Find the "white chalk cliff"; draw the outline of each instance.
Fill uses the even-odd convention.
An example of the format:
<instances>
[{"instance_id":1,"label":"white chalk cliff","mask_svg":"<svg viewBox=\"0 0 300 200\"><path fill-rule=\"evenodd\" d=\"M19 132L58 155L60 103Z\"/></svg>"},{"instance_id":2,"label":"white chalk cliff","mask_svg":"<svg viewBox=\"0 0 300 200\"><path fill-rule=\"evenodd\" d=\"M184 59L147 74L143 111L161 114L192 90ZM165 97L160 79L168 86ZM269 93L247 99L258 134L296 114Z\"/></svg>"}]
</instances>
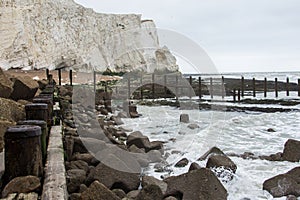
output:
<instances>
[{"instance_id":1,"label":"white chalk cliff","mask_svg":"<svg viewBox=\"0 0 300 200\"><path fill-rule=\"evenodd\" d=\"M135 70L152 72L156 69L166 68L171 71L179 70L175 58L166 47L160 47L155 25L152 20L142 20L141 15L129 14L101 14L77 4L72 0L0 0L0 67L5 69L14 68L33 68L37 69L42 68L54 68L58 66L65 65L79 71L83 71L95 69L102 72L108 68L113 71L130 71Z\"/></svg>"}]
</instances>

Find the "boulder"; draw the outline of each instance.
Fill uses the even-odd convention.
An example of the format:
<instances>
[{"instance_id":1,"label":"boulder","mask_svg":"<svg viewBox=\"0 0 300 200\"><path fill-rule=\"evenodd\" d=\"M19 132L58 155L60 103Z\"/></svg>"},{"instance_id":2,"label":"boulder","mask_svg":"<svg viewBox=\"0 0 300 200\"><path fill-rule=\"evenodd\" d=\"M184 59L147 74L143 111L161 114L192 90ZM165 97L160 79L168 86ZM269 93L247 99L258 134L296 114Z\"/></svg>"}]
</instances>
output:
<instances>
[{"instance_id":1,"label":"boulder","mask_svg":"<svg viewBox=\"0 0 300 200\"><path fill-rule=\"evenodd\" d=\"M284 160L292 162L299 162L300 158L300 141L295 140L291 139L290 139L285 143L284 147L283 156L282 154L283 160Z\"/></svg>"},{"instance_id":2,"label":"boulder","mask_svg":"<svg viewBox=\"0 0 300 200\"><path fill-rule=\"evenodd\" d=\"M26 115L25 111L25 107L21 104L18 103L12 100L3 98L0 98L0 114L1 118L13 122L21 121L25 119Z\"/></svg>"},{"instance_id":3,"label":"boulder","mask_svg":"<svg viewBox=\"0 0 300 200\"><path fill-rule=\"evenodd\" d=\"M182 167L186 167L184 166L188 165L189 162L187 158L184 158L182 159L175 164L175 167L181 168Z\"/></svg>"},{"instance_id":4,"label":"boulder","mask_svg":"<svg viewBox=\"0 0 300 200\"><path fill-rule=\"evenodd\" d=\"M194 130L195 129L199 128L199 125L195 124L189 124L187 127L190 129Z\"/></svg>"},{"instance_id":5,"label":"boulder","mask_svg":"<svg viewBox=\"0 0 300 200\"><path fill-rule=\"evenodd\" d=\"M119 198L124 199L122 198L126 197L126 193L121 189L114 189L111 191L119 197Z\"/></svg>"},{"instance_id":6,"label":"boulder","mask_svg":"<svg viewBox=\"0 0 300 200\"><path fill-rule=\"evenodd\" d=\"M104 185L101 183L97 181L94 181L89 187L88 189L81 194L81 199L86 200L90 199L97 200L121 200L118 196L111 191Z\"/></svg>"},{"instance_id":7,"label":"boulder","mask_svg":"<svg viewBox=\"0 0 300 200\"><path fill-rule=\"evenodd\" d=\"M209 150L198 159L198 161L202 161L206 159L210 156L213 155L226 155L217 147L213 147Z\"/></svg>"},{"instance_id":8,"label":"boulder","mask_svg":"<svg viewBox=\"0 0 300 200\"><path fill-rule=\"evenodd\" d=\"M199 169L202 167L200 165L194 162L194 163L191 164L188 171L190 172L190 171Z\"/></svg>"},{"instance_id":9,"label":"boulder","mask_svg":"<svg viewBox=\"0 0 300 200\"><path fill-rule=\"evenodd\" d=\"M297 200L297 197L293 195L288 195L286 199L287 200Z\"/></svg>"},{"instance_id":10,"label":"boulder","mask_svg":"<svg viewBox=\"0 0 300 200\"><path fill-rule=\"evenodd\" d=\"M126 196L128 198L125 200L129 199L127 200L132 200L137 198L137 197L140 192L140 190L135 190L128 192Z\"/></svg>"},{"instance_id":11,"label":"boulder","mask_svg":"<svg viewBox=\"0 0 300 200\"><path fill-rule=\"evenodd\" d=\"M5 120L0 119L0 152L2 152L4 148L4 135L6 131L7 128L16 124L13 122L12 122Z\"/></svg>"},{"instance_id":12,"label":"boulder","mask_svg":"<svg viewBox=\"0 0 300 200\"><path fill-rule=\"evenodd\" d=\"M225 155L214 155L210 156L207 162L206 167L208 168L212 168L225 167L223 168L232 171L234 174L236 171L237 167L235 163L228 157Z\"/></svg>"},{"instance_id":13,"label":"boulder","mask_svg":"<svg viewBox=\"0 0 300 200\"><path fill-rule=\"evenodd\" d=\"M66 162L65 167L66 165L66 170L76 169L80 169L85 171L87 173L89 171L89 167L87 163L85 161L81 160L75 160L77 161Z\"/></svg>"},{"instance_id":14,"label":"boulder","mask_svg":"<svg viewBox=\"0 0 300 200\"><path fill-rule=\"evenodd\" d=\"M10 97L11 94L13 90L13 83L4 73L0 67L0 97L2 98L6 98Z\"/></svg>"},{"instance_id":15,"label":"boulder","mask_svg":"<svg viewBox=\"0 0 300 200\"><path fill-rule=\"evenodd\" d=\"M79 193L73 193L69 195L69 200L83 200L81 198L81 194Z\"/></svg>"},{"instance_id":16,"label":"boulder","mask_svg":"<svg viewBox=\"0 0 300 200\"><path fill-rule=\"evenodd\" d=\"M148 137L143 135L142 134L141 132L137 131L138 132L134 132L129 135L127 139L127 146L130 147L131 145L135 145L136 147L145 149L146 153L147 152L151 150L151 145L150 141Z\"/></svg>"},{"instance_id":17,"label":"boulder","mask_svg":"<svg viewBox=\"0 0 300 200\"><path fill-rule=\"evenodd\" d=\"M228 195L226 190L211 170L204 168L199 169L191 171L187 173L177 176L173 176L169 177L164 180L168 185L165 197L166 196L173 196L183 200L200 199L226 200Z\"/></svg>"},{"instance_id":18,"label":"boulder","mask_svg":"<svg viewBox=\"0 0 300 200\"><path fill-rule=\"evenodd\" d=\"M100 163L99 162L94 156L89 153L79 154L81 153L77 153L73 155L72 160L81 160L86 162L86 164L87 162L89 166L96 166Z\"/></svg>"},{"instance_id":19,"label":"boulder","mask_svg":"<svg viewBox=\"0 0 300 200\"><path fill-rule=\"evenodd\" d=\"M136 199L139 200L163 200L163 194L159 186L155 185L148 185L144 187L143 187L141 191L139 193Z\"/></svg>"},{"instance_id":20,"label":"boulder","mask_svg":"<svg viewBox=\"0 0 300 200\"><path fill-rule=\"evenodd\" d=\"M267 190L273 197L280 197L290 195L300 196L300 186L293 178L293 177L287 174L281 174L267 180L263 183L263 190Z\"/></svg>"},{"instance_id":21,"label":"boulder","mask_svg":"<svg viewBox=\"0 0 300 200\"><path fill-rule=\"evenodd\" d=\"M92 182L96 180L97 180L103 184L108 188L110 189L114 189L116 188L121 189L126 192L138 189L140 183L140 179L139 174L135 173L131 173L117 170L109 167L103 164L104 163L99 163L93 170L91 170L89 175L87 179L87 185Z\"/></svg>"},{"instance_id":22,"label":"boulder","mask_svg":"<svg viewBox=\"0 0 300 200\"><path fill-rule=\"evenodd\" d=\"M26 176L22 177L17 177L11 180L5 187L2 192L2 197L6 197L10 194L15 193L28 193L39 190L41 185L39 178L35 176Z\"/></svg>"},{"instance_id":23,"label":"boulder","mask_svg":"<svg viewBox=\"0 0 300 200\"><path fill-rule=\"evenodd\" d=\"M29 100L33 98L39 88L39 84L34 80L29 77L25 76L27 77L17 77L11 78L11 80L13 83L13 91L10 96L11 99L16 100L22 99L27 100Z\"/></svg>"},{"instance_id":24,"label":"boulder","mask_svg":"<svg viewBox=\"0 0 300 200\"><path fill-rule=\"evenodd\" d=\"M143 176L142 179L142 187L145 187L149 185L154 185L158 186L163 194L165 194L165 193L167 189L167 183L164 182L164 181L154 178L156 177L148 176Z\"/></svg>"},{"instance_id":25,"label":"boulder","mask_svg":"<svg viewBox=\"0 0 300 200\"><path fill-rule=\"evenodd\" d=\"M189 123L189 115L187 114L181 114L180 117L180 122L187 123Z\"/></svg>"},{"instance_id":26,"label":"boulder","mask_svg":"<svg viewBox=\"0 0 300 200\"><path fill-rule=\"evenodd\" d=\"M69 193L73 193L79 191L80 187L80 185L84 183L86 178L86 172L84 170L78 169L72 169L67 171L67 188Z\"/></svg>"}]
</instances>

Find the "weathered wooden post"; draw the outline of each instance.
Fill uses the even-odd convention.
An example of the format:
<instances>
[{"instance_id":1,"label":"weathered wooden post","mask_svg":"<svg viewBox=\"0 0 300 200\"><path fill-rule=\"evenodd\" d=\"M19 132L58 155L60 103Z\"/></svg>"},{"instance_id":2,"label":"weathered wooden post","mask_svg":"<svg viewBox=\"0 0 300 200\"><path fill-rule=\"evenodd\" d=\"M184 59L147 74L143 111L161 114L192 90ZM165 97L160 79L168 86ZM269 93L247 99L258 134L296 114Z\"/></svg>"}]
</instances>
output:
<instances>
[{"instance_id":1,"label":"weathered wooden post","mask_svg":"<svg viewBox=\"0 0 300 200\"><path fill-rule=\"evenodd\" d=\"M48 81L49 85L54 85L53 76L54 75L50 74L48 76Z\"/></svg>"},{"instance_id":2,"label":"weathered wooden post","mask_svg":"<svg viewBox=\"0 0 300 200\"><path fill-rule=\"evenodd\" d=\"M140 83L140 95L142 101L143 99L143 77L141 74Z\"/></svg>"},{"instance_id":3,"label":"weathered wooden post","mask_svg":"<svg viewBox=\"0 0 300 200\"><path fill-rule=\"evenodd\" d=\"M175 81L175 91L176 95L175 93L176 99L177 102L178 100L178 76L176 72Z\"/></svg>"},{"instance_id":4,"label":"weathered wooden post","mask_svg":"<svg viewBox=\"0 0 300 200\"><path fill-rule=\"evenodd\" d=\"M70 70L69 73L70 84L72 87L73 84L73 82L72 79L73 81L72 77L73 79L72 70Z\"/></svg>"},{"instance_id":5,"label":"weathered wooden post","mask_svg":"<svg viewBox=\"0 0 300 200\"><path fill-rule=\"evenodd\" d=\"M61 69L58 69L58 76L59 82L59 86L61 86Z\"/></svg>"},{"instance_id":6,"label":"weathered wooden post","mask_svg":"<svg viewBox=\"0 0 300 200\"><path fill-rule=\"evenodd\" d=\"M127 81L128 94L128 98L126 99L130 100L131 94L131 87L130 89L131 85L131 80L129 79L131 79L129 75L128 74Z\"/></svg>"},{"instance_id":7,"label":"weathered wooden post","mask_svg":"<svg viewBox=\"0 0 300 200\"><path fill-rule=\"evenodd\" d=\"M241 96L244 97L244 78L242 75L241 80Z\"/></svg>"},{"instance_id":8,"label":"weathered wooden post","mask_svg":"<svg viewBox=\"0 0 300 200\"><path fill-rule=\"evenodd\" d=\"M233 101L235 104L236 100L236 89L233 89Z\"/></svg>"},{"instance_id":9,"label":"weathered wooden post","mask_svg":"<svg viewBox=\"0 0 300 200\"><path fill-rule=\"evenodd\" d=\"M241 91L242 90L238 89L238 102L242 101L241 100L241 95L240 97L241 93Z\"/></svg>"},{"instance_id":10,"label":"weathered wooden post","mask_svg":"<svg viewBox=\"0 0 300 200\"><path fill-rule=\"evenodd\" d=\"M289 78L287 76L286 81L286 95L289 96Z\"/></svg>"},{"instance_id":11,"label":"weathered wooden post","mask_svg":"<svg viewBox=\"0 0 300 200\"><path fill-rule=\"evenodd\" d=\"M31 175L41 177L43 173L42 155L41 146L41 128L38 126L14 126L10 127L6 130L5 137L5 167L4 182L7 183L16 177L22 176L26 176Z\"/></svg>"},{"instance_id":12,"label":"weathered wooden post","mask_svg":"<svg viewBox=\"0 0 300 200\"><path fill-rule=\"evenodd\" d=\"M255 78L253 78L253 97L256 97L256 85Z\"/></svg>"},{"instance_id":13,"label":"weathered wooden post","mask_svg":"<svg viewBox=\"0 0 300 200\"><path fill-rule=\"evenodd\" d=\"M165 98L167 98L167 93L168 89L167 84L167 76L165 73L164 78L164 88Z\"/></svg>"},{"instance_id":14,"label":"weathered wooden post","mask_svg":"<svg viewBox=\"0 0 300 200\"><path fill-rule=\"evenodd\" d=\"M21 121L17 122L17 125L24 125L39 126L41 129L41 147L43 158L43 164L45 164L47 155L47 147L49 135L48 134L47 123L45 121L39 120L24 120L26 121Z\"/></svg>"},{"instance_id":15,"label":"weathered wooden post","mask_svg":"<svg viewBox=\"0 0 300 200\"><path fill-rule=\"evenodd\" d=\"M211 76L210 78L210 89L211 99L213 99L213 80Z\"/></svg>"},{"instance_id":16,"label":"weathered wooden post","mask_svg":"<svg viewBox=\"0 0 300 200\"><path fill-rule=\"evenodd\" d=\"M198 87L199 96L199 100L201 100L202 96L202 88L201 77L198 78L199 83L197 84L199 84Z\"/></svg>"},{"instance_id":17,"label":"weathered wooden post","mask_svg":"<svg viewBox=\"0 0 300 200\"><path fill-rule=\"evenodd\" d=\"M44 103L33 103L31 104L27 104L25 107L26 115L26 119L29 120L42 120L46 122L48 121L48 105Z\"/></svg>"},{"instance_id":18,"label":"weathered wooden post","mask_svg":"<svg viewBox=\"0 0 300 200\"><path fill-rule=\"evenodd\" d=\"M49 82L49 76L50 72L49 74L49 69L46 69L46 78Z\"/></svg>"},{"instance_id":19,"label":"weathered wooden post","mask_svg":"<svg viewBox=\"0 0 300 200\"><path fill-rule=\"evenodd\" d=\"M267 95L267 79L265 76L264 81L264 96L266 99Z\"/></svg>"},{"instance_id":20,"label":"weathered wooden post","mask_svg":"<svg viewBox=\"0 0 300 200\"><path fill-rule=\"evenodd\" d=\"M190 76L189 79L189 86L190 84L189 89L189 97L191 100L192 96L192 88L193 90L192 81L192 76Z\"/></svg>"},{"instance_id":21,"label":"weathered wooden post","mask_svg":"<svg viewBox=\"0 0 300 200\"><path fill-rule=\"evenodd\" d=\"M300 96L300 79L298 79L298 96Z\"/></svg>"},{"instance_id":22,"label":"weathered wooden post","mask_svg":"<svg viewBox=\"0 0 300 200\"><path fill-rule=\"evenodd\" d=\"M225 94L224 96L225 89L225 85L224 84L225 80L224 82L224 76L222 76L221 83L221 89L222 99L224 99Z\"/></svg>"},{"instance_id":23,"label":"weathered wooden post","mask_svg":"<svg viewBox=\"0 0 300 200\"><path fill-rule=\"evenodd\" d=\"M152 99L155 99L155 75L153 72L152 77Z\"/></svg>"},{"instance_id":24,"label":"weathered wooden post","mask_svg":"<svg viewBox=\"0 0 300 200\"><path fill-rule=\"evenodd\" d=\"M279 79L275 78L275 96L277 99L278 95L278 80Z\"/></svg>"},{"instance_id":25,"label":"weathered wooden post","mask_svg":"<svg viewBox=\"0 0 300 200\"><path fill-rule=\"evenodd\" d=\"M48 116L48 120L46 121L48 126L50 127L53 123L52 116L53 118L53 99L50 97L47 98L46 96L42 97L38 97L33 99L33 103L38 103L47 104L48 108L48 112L47 110Z\"/></svg>"},{"instance_id":26,"label":"weathered wooden post","mask_svg":"<svg viewBox=\"0 0 300 200\"><path fill-rule=\"evenodd\" d=\"M93 71L93 80L94 90L95 95L96 93L96 71Z\"/></svg>"}]
</instances>

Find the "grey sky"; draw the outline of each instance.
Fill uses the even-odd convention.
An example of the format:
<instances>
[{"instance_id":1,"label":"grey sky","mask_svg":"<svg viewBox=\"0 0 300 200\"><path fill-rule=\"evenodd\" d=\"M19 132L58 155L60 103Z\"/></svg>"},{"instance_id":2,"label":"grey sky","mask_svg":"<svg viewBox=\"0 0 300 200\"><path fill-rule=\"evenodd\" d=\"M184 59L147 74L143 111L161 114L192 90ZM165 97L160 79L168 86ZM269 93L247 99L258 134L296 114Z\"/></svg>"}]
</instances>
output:
<instances>
[{"instance_id":1,"label":"grey sky","mask_svg":"<svg viewBox=\"0 0 300 200\"><path fill-rule=\"evenodd\" d=\"M169 29L180 33L188 37L200 45L210 57L220 72L261 71L300 71L300 0L158 0L100 0L74 0L77 2L98 12L107 13L131 13L142 14L142 19L153 19L159 29Z\"/></svg>"}]
</instances>

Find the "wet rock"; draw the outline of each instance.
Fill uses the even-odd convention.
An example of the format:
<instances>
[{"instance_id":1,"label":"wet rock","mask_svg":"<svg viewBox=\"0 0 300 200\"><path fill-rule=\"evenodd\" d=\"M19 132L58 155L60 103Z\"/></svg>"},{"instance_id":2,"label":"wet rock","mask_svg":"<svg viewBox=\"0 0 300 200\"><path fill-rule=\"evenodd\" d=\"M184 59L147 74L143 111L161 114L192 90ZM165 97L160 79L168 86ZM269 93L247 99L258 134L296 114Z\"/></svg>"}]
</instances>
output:
<instances>
[{"instance_id":1,"label":"wet rock","mask_svg":"<svg viewBox=\"0 0 300 200\"><path fill-rule=\"evenodd\" d=\"M199 125L195 124L189 124L187 127L193 130L194 129L200 128L199 127Z\"/></svg>"},{"instance_id":2,"label":"wet rock","mask_svg":"<svg viewBox=\"0 0 300 200\"><path fill-rule=\"evenodd\" d=\"M136 147L133 143L133 145L131 145L128 149L130 152L135 153L145 153L145 149L140 148Z\"/></svg>"},{"instance_id":3,"label":"wet rock","mask_svg":"<svg viewBox=\"0 0 300 200\"><path fill-rule=\"evenodd\" d=\"M200 169L191 171L187 173L177 176L172 176L164 180L168 185L167 191L165 196L172 196L177 197L184 200L199 199L206 199L223 200L227 199L227 192L223 185L220 182L216 176L210 170L205 168Z\"/></svg>"},{"instance_id":4,"label":"wet rock","mask_svg":"<svg viewBox=\"0 0 300 200\"><path fill-rule=\"evenodd\" d=\"M74 137L74 144L73 153L77 152L80 153L86 153L90 152L95 154L99 151L103 150L103 149L107 148L106 143L104 141L93 138L84 138Z\"/></svg>"},{"instance_id":5,"label":"wet rock","mask_svg":"<svg viewBox=\"0 0 300 200\"><path fill-rule=\"evenodd\" d=\"M94 181L89 187L88 189L81 194L81 199L85 200L86 199L106 200L121 200L118 196L111 191L104 185L101 183L97 181Z\"/></svg>"},{"instance_id":6,"label":"wet rock","mask_svg":"<svg viewBox=\"0 0 300 200\"><path fill-rule=\"evenodd\" d=\"M140 192L140 190L132 190L134 191L129 191L131 192L127 193L126 197L131 200L132 199L134 199L135 200Z\"/></svg>"},{"instance_id":7,"label":"wet rock","mask_svg":"<svg viewBox=\"0 0 300 200\"><path fill-rule=\"evenodd\" d=\"M164 161L162 155L160 151L156 150L152 150L150 151L147 153L146 153L148 157L148 160L153 163L160 162Z\"/></svg>"},{"instance_id":8,"label":"wet rock","mask_svg":"<svg viewBox=\"0 0 300 200\"><path fill-rule=\"evenodd\" d=\"M18 103L12 100L3 98L0 98L0 115L3 120L5 119L12 122L15 122L24 120L26 116L25 111L25 107L21 104Z\"/></svg>"},{"instance_id":9,"label":"wet rock","mask_svg":"<svg viewBox=\"0 0 300 200\"><path fill-rule=\"evenodd\" d=\"M81 160L77 160L77 161L66 162L66 164L65 165L67 170L75 169L79 169L83 170L87 173L89 170L89 166L85 161Z\"/></svg>"},{"instance_id":10,"label":"wet rock","mask_svg":"<svg viewBox=\"0 0 300 200\"><path fill-rule=\"evenodd\" d=\"M292 162L299 162L300 158L300 141L295 140L291 139L290 139L285 143L284 147L283 156L282 154L283 160L284 160Z\"/></svg>"},{"instance_id":11,"label":"wet rock","mask_svg":"<svg viewBox=\"0 0 300 200\"><path fill-rule=\"evenodd\" d=\"M167 183L166 183L163 181L155 178L151 176L143 176L142 179L142 187L144 187L150 185L154 185L158 186L163 194L165 194L165 193L167 189Z\"/></svg>"},{"instance_id":12,"label":"wet rock","mask_svg":"<svg viewBox=\"0 0 300 200\"><path fill-rule=\"evenodd\" d=\"M187 158L184 158L182 159L175 164L175 167L181 168L186 166L186 164L187 166L189 162Z\"/></svg>"},{"instance_id":13,"label":"wet rock","mask_svg":"<svg viewBox=\"0 0 300 200\"><path fill-rule=\"evenodd\" d=\"M235 163L228 157L225 155L214 155L210 156L207 162L206 167L208 168L212 168L225 167L223 168L232 171L234 174L236 171L237 167Z\"/></svg>"},{"instance_id":14,"label":"wet rock","mask_svg":"<svg viewBox=\"0 0 300 200\"><path fill-rule=\"evenodd\" d=\"M117 125L123 125L124 123L121 118L122 117L112 117L112 119L115 123Z\"/></svg>"},{"instance_id":15,"label":"wet rock","mask_svg":"<svg viewBox=\"0 0 300 200\"><path fill-rule=\"evenodd\" d=\"M286 199L287 200L297 200L297 197L293 195L288 195Z\"/></svg>"},{"instance_id":16,"label":"wet rock","mask_svg":"<svg viewBox=\"0 0 300 200\"><path fill-rule=\"evenodd\" d=\"M141 191L139 193L136 199L139 200L162 200L163 198L163 194L159 186L155 185L148 185L144 187L143 187Z\"/></svg>"},{"instance_id":17,"label":"wet rock","mask_svg":"<svg viewBox=\"0 0 300 200\"><path fill-rule=\"evenodd\" d=\"M198 164L194 162L194 163L191 164L188 171L190 172L190 171L194 170L201 169L201 166Z\"/></svg>"},{"instance_id":18,"label":"wet rock","mask_svg":"<svg viewBox=\"0 0 300 200\"><path fill-rule=\"evenodd\" d=\"M284 155L280 152L277 152L279 153L268 155L270 156L259 156L260 159L272 161L283 161L283 157L281 156Z\"/></svg>"},{"instance_id":19,"label":"wet rock","mask_svg":"<svg viewBox=\"0 0 300 200\"><path fill-rule=\"evenodd\" d=\"M267 131L268 132L277 132L272 128L268 128Z\"/></svg>"},{"instance_id":20,"label":"wet rock","mask_svg":"<svg viewBox=\"0 0 300 200\"><path fill-rule=\"evenodd\" d=\"M109 167L101 163L100 164L96 166L94 170L91 170L91 171L87 179L87 185L95 180L97 180L102 183L108 188L112 188L112 187L121 189L127 192L129 191L138 189L140 183L139 174L135 173L131 173L117 170Z\"/></svg>"},{"instance_id":21,"label":"wet rock","mask_svg":"<svg viewBox=\"0 0 300 200\"><path fill-rule=\"evenodd\" d=\"M150 141L148 137L143 135L142 134L141 132L137 131L138 132L134 132L129 135L127 139L127 146L135 145L136 147L145 149L146 153L147 152L151 149L151 145Z\"/></svg>"},{"instance_id":22,"label":"wet rock","mask_svg":"<svg viewBox=\"0 0 300 200\"><path fill-rule=\"evenodd\" d=\"M189 115L187 114L181 114L180 117L180 122L185 123L189 123Z\"/></svg>"},{"instance_id":23,"label":"wet rock","mask_svg":"<svg viewBox=\"0 0 300 200\"><path fill-rule=\"evenodd\" d=\"M81 153L77 153L73 155L72 160L81 160L86 162L86 164L87 162L89 166L95 166L99 164L99 162L94 156L89 153L79 154Z\"/></svg>"},{"instance_id":24,"label":"wet rock","mask_svg":"<svg viewBox=\"0 0 300 200\"><path fill-rule=\"evenodd\" d=\"M73 193L79 191L80 185L84 183L86 178L86 172L84 170L78 169L72 169L67 171L67 188L69 193Z\"/></svg>"},{"instance_id":25,"label":"wet rock","mask_svg":"<svg viewBox=\"0 0 300 200\"><path fill-rule=\"evenodd\" d=\"M38 200L39 195L37 193L31 192L33 193L21 193L19 194L15 193L8 195L8 197L0 200Z\"/></svg>"},{"instance_id":26,"label":"wet rock","mask_svg":"<svg viewBox=\"0 0 300 200\"><path fill-rule=\"evenodd\" d=\"M159 141L154 141L150 143L150 150L159 150L163 155L164 151L163 142Z\"/></svg>"},{"instance_id":27,"label":"wet rock","mask_svg":"<svg viewBox=\"0 0 300 200\"><path fill-rule=\"evenodd\" d=\"M164 200L178 200L178 199L172 196L171 196L164 198Z\"/></svg>"},{"instance_id":28,"label":"wet rock","mask_svg":"<svg viewBox=\"0 0 300 200\"><path fill-rule=\"evenodd\" d=\"M123 199L125 196L126 198L126 193L121 189L113 189L112 192L120 198Z\"/></svg>"},{"instance_id":29,"label":"wet rock","mask_svg":"<svg viewBox=\"0 0 300 200\"><path fill-rule=\"evenodd\" d=\"M100 113L103 115L108 115L109 114L108 110L102 107L100 109Z\"/></svg>"},{"instance_id":30,"label":"wet rock","mask_svg":"<svg viewBox=\"0 0 300 200\"><path fill-rule=\"evenodd\" d=\"M267 180L263 183L263 190L267 190L273 197L280 197L289 195L293 195L300 196L300 186L293 178L293 177L287 174L281 174Z\"/></svg>"},{"instance_id":31,"label":"wet rock","mask_svg":"<svg viewBox=\"0 0 300 200\"><path fill-rule=\"evenodd\" d=\"M23 177L17 177L11 180L4 188L2 192L2 197L6 197L10 194L15 193L28 193L39 190L41 186L41 184L39 178L35 176L25 176Z\"/></svg>"},{"instance_id":32,"label":"wet rock","mask_svg":"<svg viewBox=\"0 0 300 200\"><path fill-rule=\"evenodd\" d=\"M213 147L209 150L198 159L198 161L202 161L208 158L209 156L214 155L225 155L220 149L216 147Z\"/></svg>"},{"instance_id":33,"label":"wet rock","mask_svg":"<svg viewBox=\"0 0 300 200\"><path fill-rule=\"evenodd\" d=\"M11 80L13 83L13 90L10 96L10 98L16 101L20 99L28 100L32 99L35 95L39 87L38 83L30 78L31 77L13 77L15 78L11 78Z\"/></svg>"},{"instance_id":34,"label":"wet rock","mask_svg":"<svg viewBox=\"0 0 300 200\"><path fill-rule=\"evenodd\" d=\"M79 193L82 193L88 189L88 188L85 184L81 184L79 188Z\"/></svg>"},{"instance_id":35,"label":"wet rock","mask_svg":"<svg viewBox=\"0 0 300 200\"><path fill-rule=\"evenodd\" d=\"M10 97L11 94L13 90L13 83L4 73L0 67L0 97L2 98L6 98Z\"/></svg>"}]
</instances>

